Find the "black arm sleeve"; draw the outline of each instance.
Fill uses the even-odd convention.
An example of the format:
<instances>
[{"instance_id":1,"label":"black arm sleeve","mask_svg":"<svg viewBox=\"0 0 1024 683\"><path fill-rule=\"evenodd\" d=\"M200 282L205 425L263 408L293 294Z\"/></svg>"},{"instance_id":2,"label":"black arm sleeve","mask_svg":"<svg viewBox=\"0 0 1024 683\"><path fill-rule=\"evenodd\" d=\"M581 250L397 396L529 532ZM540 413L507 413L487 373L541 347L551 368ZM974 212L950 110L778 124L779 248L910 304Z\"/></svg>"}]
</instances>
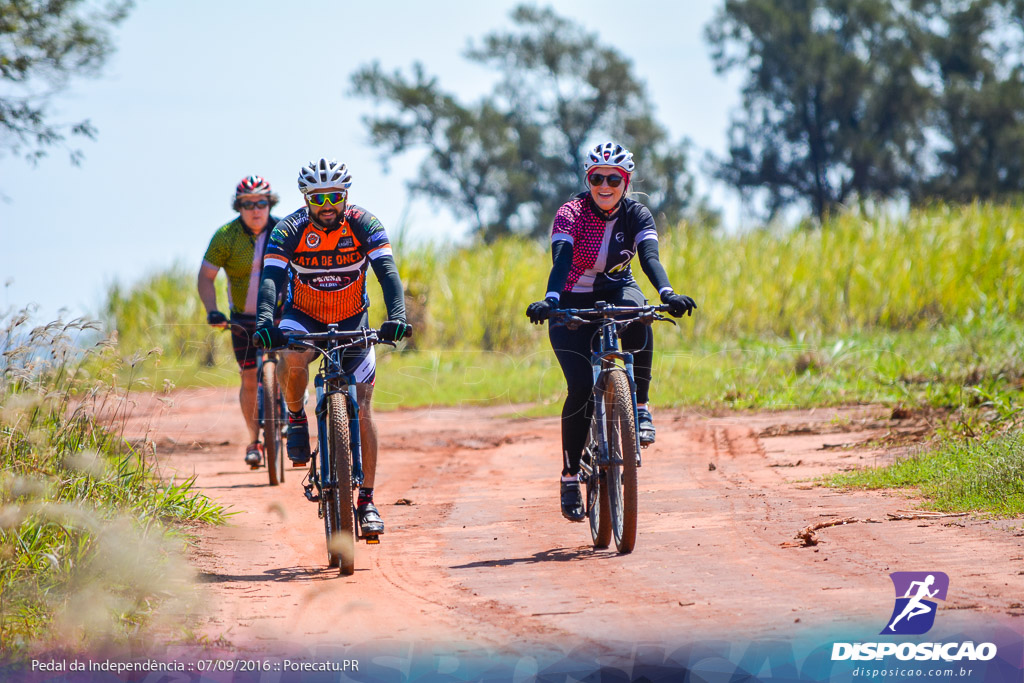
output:
<instances>
[{"instance_id":1,"label":"black arm sleeve","mask_svg":"<svg viewBox=\"0 0 1024 683\"><path fill-rule=\"evenodd\" d=\"M654 239L645 239L638 244L637 251L641 267L651 282L659 292L666 287L671 288L668 276L664 268L660 262L658 241Z\"/></svg>"},{"instance_id":2,"label":"black arm sleeve","mask_svg":"<svg viewBox=\"0 0 1024 683\"><path fill-rule=\"evenodd\" d=\"M573 257L573 245L565 240L557 240L552 245L552 258L553 264L545 292L556 292L561 293L563 289L572 265Z\"/></svg>"},{"instance_id":3,"label":"black arm sleeve","mask_svg":"<svg viewBox=\"0 0 1024 683\"><path fill-rule=\"evenodd\" d=\"M386 255L371 260L370 264L382 288L387 314L387 319L406 321L406 314L404 302L404 292L395 261L391 255Z\"/></svg>"},{"instance_id":4,"label":"black arm sleeve","mask_svg":"<svg viewBox=\"0 0 1024 683\"><path fill-rule=\"evenodd\" d=\"M258 294L257 309L257 329L273 325L278 301L278 294L284 290L287 280L287 269L278 267L268 267L263 269L262 278Z\"/></svg>"}]
</instances>

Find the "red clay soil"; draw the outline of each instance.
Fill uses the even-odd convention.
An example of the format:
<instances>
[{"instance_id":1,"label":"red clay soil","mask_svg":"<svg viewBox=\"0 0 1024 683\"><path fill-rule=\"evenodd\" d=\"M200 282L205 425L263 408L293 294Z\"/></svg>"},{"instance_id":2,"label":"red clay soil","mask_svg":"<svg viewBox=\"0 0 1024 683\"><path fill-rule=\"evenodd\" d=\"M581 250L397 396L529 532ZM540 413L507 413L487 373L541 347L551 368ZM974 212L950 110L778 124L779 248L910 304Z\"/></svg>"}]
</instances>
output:
<instances>
[{"instance_id":1,"label":"red clay soil","mask_svg":"<svg viewBox=\"0 0 1024 683\"><path fill-rule=\"evenodd\" d=\"M992 521L977 517L889 520L886 514L915 508L919 503L905 493L849 491L814 486L806 480L828 472L884 462L890 455L855 445L899 432L904 424L877 408L709 416L692 411L657 411L658 442L642 454L638 541L632 555L591 548L588 525L564 521L558 507L559 420L519 417L515 406L423 409L378 413L380 460L375 498L388 529L379 546L358 545L355 575L345 578L328 569L323 524L299 487L304 470L287 469L284 485L269 487L265 470L252 471L242 462L246 436L233 389L206 388L175 392L169 402L140 399L127 434L152 439L163 467L196 478L199 489L236 513L227 526L202 528L193 560L207 608L196 632L229 650L275 652L301 645L349 646L392 639L411 642L465 643L512 653L547 647L665 645L715 637L760 639L856 630L878 634L893 608L892 571L943 571L951 578L942 618L946 631L984 622L1024 632L1024 535L1020 521ZM796 533L807 526L842 518L873 520L819 529L817 546L797 548Z\"/></svg>"}]
</instances>

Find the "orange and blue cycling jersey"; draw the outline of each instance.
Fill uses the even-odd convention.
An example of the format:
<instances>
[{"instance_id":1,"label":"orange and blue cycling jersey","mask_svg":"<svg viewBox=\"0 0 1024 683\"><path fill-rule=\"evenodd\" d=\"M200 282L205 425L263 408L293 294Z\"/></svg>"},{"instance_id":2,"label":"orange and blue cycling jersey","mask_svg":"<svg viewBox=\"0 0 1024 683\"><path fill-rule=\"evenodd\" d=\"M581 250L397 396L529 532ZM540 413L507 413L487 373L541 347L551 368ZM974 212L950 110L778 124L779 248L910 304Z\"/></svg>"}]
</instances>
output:
<instances>
[{"instance_id":1,"label":"orange and blue cycling jersey","mask_svg":"<svg viewBox=\"0 0 1024 683\"><path fill-rule=\"evenodd\" d=\"M381 222L370 212L356 205L348 205L339 227L326 232L311 221L306 206L279 221L272 233L264 257L264 268L286 268L289 276L288 306L324 323L335 323L365 311L370 306L364 281L369 261L392 255L391 245Z\"/></svg>"}]
</instances>

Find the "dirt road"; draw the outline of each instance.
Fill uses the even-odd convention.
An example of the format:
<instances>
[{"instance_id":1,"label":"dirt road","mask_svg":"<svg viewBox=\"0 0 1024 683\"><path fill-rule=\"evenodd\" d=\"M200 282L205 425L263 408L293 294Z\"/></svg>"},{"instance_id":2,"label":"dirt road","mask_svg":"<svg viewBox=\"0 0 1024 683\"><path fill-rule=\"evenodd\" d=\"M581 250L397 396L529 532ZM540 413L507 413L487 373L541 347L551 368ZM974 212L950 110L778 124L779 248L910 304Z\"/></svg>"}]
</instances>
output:
<instances>
[{"instance_id":1,"label":"dirt road","mask_svg":"<svg viewBox=\"0 0 1024 683\"><path fill-rule=\"evenodd\" d=\"M164 467L196 476L199 489L237 513L228 526L205 529L193 558L208 610L198 632L228 648L269 652L318 644L340 647L386 641L461 643L515 653L548 648L665 646L715 637L757 639L847 633L878 634L893 608L892 571L942 571L950 576L950 592L941 614L942 629L951 632L984 622L1024 632L1024 534L1019 523L966 518L887 520L887 513L916 507L914 500L898 494L844 491L812 486L806 479L828 472L882 461L886 454L848 446L906 427L878 408L706 416L692 411L658 411L658 442L645 452L640 477L640 516L637 548L630 556L591 549L588 526L562 520L558 506L558 420L519 417L515 406L378 412L381 448L376 497L388 530L379 546L358 545L355 576L341 577L327 569L323 525L300 489L301 470L287 470L285 485L269 488L264 470L250 471L242 462L245 435L233 389L199 389L174 393L172 403L142 401L127 431L153 440ZM821 529L816 547L787 547L799 530L811 524L846 517L877 520Z\"/></svg>"}]
</instances>

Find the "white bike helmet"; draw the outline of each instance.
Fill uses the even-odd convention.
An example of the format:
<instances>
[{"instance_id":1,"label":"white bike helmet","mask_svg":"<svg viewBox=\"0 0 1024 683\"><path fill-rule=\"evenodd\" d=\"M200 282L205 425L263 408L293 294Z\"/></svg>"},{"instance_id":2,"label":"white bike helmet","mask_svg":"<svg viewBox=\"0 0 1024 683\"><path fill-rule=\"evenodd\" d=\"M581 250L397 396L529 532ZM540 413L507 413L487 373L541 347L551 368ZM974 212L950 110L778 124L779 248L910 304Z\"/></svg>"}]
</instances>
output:
<instances>
[{"instance_id":1,"label":"white bike helmet","mask_svg":"<svg viewBox=\"0 0 1024 683\"><path fill-rule=\"evenodd\" d=\"M617 143L607 142L596 146L588 152L588 156L584 163L584 169L585 173L595 166L612 166L624 170L627 174L631 174L635 167L632 153Z\"/></svg>"},{"instance_id":2,"label":"white bike helmet","mask_svg":"<svg viewBox=\"0 0 1024 683\"><path fill-rule=\"evenodd\" d=\"M347 191L352 182L352 175L348 172L345 164L322 158L318 161L312 161L301 169L298 179L298 188L303 194L307 194L333 190L342 190Z\"/></svg>"}]
</instances>

